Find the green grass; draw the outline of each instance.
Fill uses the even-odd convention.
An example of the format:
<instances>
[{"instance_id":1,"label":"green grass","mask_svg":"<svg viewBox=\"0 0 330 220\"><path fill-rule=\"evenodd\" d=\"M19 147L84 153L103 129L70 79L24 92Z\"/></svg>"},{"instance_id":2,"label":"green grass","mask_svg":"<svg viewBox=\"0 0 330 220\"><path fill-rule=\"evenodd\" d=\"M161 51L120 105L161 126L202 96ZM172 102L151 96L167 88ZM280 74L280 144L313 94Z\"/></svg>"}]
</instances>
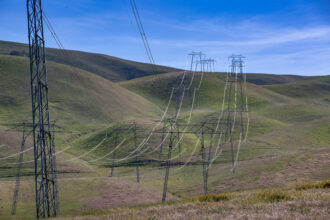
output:
<instances>
[{"instance_id":1,"label":"green grass","mask_svg":"<svg viewBox=\"0 0 330 220\"><path fill-rule=\"evenodd\" d=\"M254 84L259 85L273 85L298 82L299 81L310 78L308 77L301 76L295 75L285 75L265 74L254 74L248 73L247 76L247 81Z\"/></svg>"},{"instance_id":2,"label":"green grass","mask_svg":"<svg viewBox=\"0 0 330 220\"><path fill-rule=\"evenodd\" d=\"M330 86L330 76L321 76L319 77L310 77L310 79L306 79L295 83L290 83L275 85L270 85L264 87L273 91L302 101L316 104L321 105L329 106Z\"/></svg>"},{"instance_id":3,"label":"green grass","mask_svg":"<svg viewBox=\"0 0 330 220\"><path fill-rule=\"evenodd\" d=\"M72 131L85 131L91 128L96 128L107 124L119 119L141 116L153 117L158 115L159 111L157 107L149 101L120 87L115 84L96 75L79 69L56 63L48 62L48 79L52 82L49 87L49 95L51 114L51 118ZM12 56L0 55L0 71L1 77L0 88L0 121L12 121L29 120L31 107L29 89L29 74L27 73L28 67L28 58Z\"/></svg>"},{"instance_id":4,"label":"green grass","mask_svg":"<svg viewBox=\"0 0 330 220\"><path fill-rule=\"evenodd\" d=\"M152 68L150 64L143 63L126 60L114 57L101 54L90 53L79 51L75 51L67 50L63 53L62 51L57 49L48 48L46 49L47 59L50 61L75 67L92 73L114 82L128 80L153 74ZM28 46L25 44L3 41L0 41L0 54L8 55L13 53L20 56L28 56ZM178 69L162 66L157 66L158 73L165 73L177 70Z\"/></svg>"},{"instance_id":5,"label":"green grass","mask_svg":"<svg viewBox=\"0 0 330 220\"><path fill-rule=\"evenodd\" d=\"M74 58L71 64L59 56L59 51L49 49L48 71L49 75L51 120L58 119L58 123L65 132L56 134L56 142L57 152L71 145L72 147L57 157L57 161L64 161L84 154L105 139L103 143L94 151L79 159L67 162L58 162L58 169L60 174L61 206L63 216L77 215L84 213L102 212L86 200L100 196L99 189L106 183L110 170L112 154L97 162L87 162L102 157L114 148L114 132L117 127L126 127L133 122L147 131L138 133L139 144L155 124L154 120L159 119L167 103L172 87L179 84L183 73L177 71L165 74L153 75L146 70L148 66L107 56L69 51ZM329 179L330 137L330 114L328 102L328 77L310 77L249 74L247 86L248 91L250 124L248 139L241 146L236 173L231 173L231 154L230 147L225 145L221 155L214 162L209 172L209 196L200 198L197 203L230 202L235 200L237 191L248 190L258 190L240 204L257 209L261 207L266 210L267 204L292 202L305 191L314 190L324 190L323 185L305 184L298 191L277 189L260 190L271 187L291 187L298 182L304 182ZM22 52L21 56L9 56L10 51L23 51L24 45L5 42L0 42L0 55L0 67L0 122L8 121L13 122L30 119L31 113L28 66L28 59ZM199 145L189 165L181 168L194 150L197 136L193 134L186 134L182 142L182 148L186 151L174 161L175 165L171 166L168 188L169 193L181 199L201 195L203 184L200 146ZM191 123L199 123L211 117L217 117L222 103L225 75L222 73L204 74L200 90L196 94ZM0 162L0 217L9 218L12 192L17 166L6 164L17 162L18 156ZM141 186L155 190L161 196L165 171L163 166L159 168L157 163L140 166ZM33 196L32 185L33 164L25 164L23 168L23 188L27 191L22 195L18 218L32 218L33 213L24 216L24 212L33 208ZM6 127L0 126L0 133L0 152L0 158L19 152L21 135L19 132L8 132ZM134 163L133 159L115 163L115 177L133 184L136 180ZM126 157L134 148L133 131L121 131L117 142L127 139L117 153L117 158ZM188 121L193 93L186 90L179 120L184 124ZM145 146L153 149L160 144L160 135L154 135ZM139 156L141 162L159 159L158 150L148 155ZM237 152L238 131L234 131L234 153ZM188 72L183 84L187 87L193 75ZM166 139L162 159L166 159L169 140ZM201 74L196 72L193 87L198 86ZM175 108L175 98L171 101L169 114L173 115ZM31 151L24 155L24 160L33 160L33 155ZM205 146L209 146L209 137L206 136ZM172 154L173 158L178 155L178 148ZM174 69L164 68L165 73ZM298 205L290 208L300 210ZM114 83L107 79L123 82ZM32 147L30 139L27 146ZM241 193L248 196L252 193ZM244 116L245 124L248 117ZM121 80L136 78L126 81Z\"/></svg>"}]
</instances>

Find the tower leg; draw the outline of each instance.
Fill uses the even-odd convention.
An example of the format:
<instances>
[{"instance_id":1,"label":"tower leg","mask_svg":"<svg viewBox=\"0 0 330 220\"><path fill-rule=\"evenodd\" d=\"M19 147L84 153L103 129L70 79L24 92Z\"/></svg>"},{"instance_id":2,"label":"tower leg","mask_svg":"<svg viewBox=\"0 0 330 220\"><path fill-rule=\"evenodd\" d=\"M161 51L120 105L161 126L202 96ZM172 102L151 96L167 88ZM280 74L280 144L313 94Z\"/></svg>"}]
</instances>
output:
<instances>
[{"instance_id":1,"label":"tower leg","mask_svg":"<svg viewBox=\"0 0 330 220\"><path fill-rule=\"evenodd\" d=\"M23 164L23 152L25 148L25 141L27 136L25 133L25 125L23 122L23 132L21 146L18 164L18 169L16 177L15 188L14 192L12 208L11 213L13 215L17 214L16 213L17 202L19 191L20 183L21 171Z\"/></svg>"},{"instance_id":2,"label":"tower leg","mask_svg":"<svg viewBox=\"0 0 330 220\"><path fill-rule=\"evenodd\" d=\"M168 153L168 157L166 163L166 169L164 183L162 199L162 202L165 202L166 200L167 190L168 182L170 167L170 162L172 150L173 139L173 135L172 126L171 124L170 136L170 140Z\"/></svg>"},{"instance_id":3,"label":"tower leg","mask_svg":"<svg viewBox=\"0 0 330 220\"><path fill-rule=\"evenodd\" d=\"M111 169L110 177L113 177L114 171L115 162L116 156L116 147L118 143L118 129L116 129L115 136L115 142L114 147L113 158L112 162Z\"/></svg>"},{"instance_id":4,"label":"tower leg","mask_svg":"<svg viewBox=\"0 0 330 220\"><path fill-rule=\"evenodd\" d=\"M137 182L140 182L139 168L138 157L138 148L137 141L136 128L136 124L134 124L134 138L135 152L135 156L136 172Z\"/></svg>"}]
</instances>

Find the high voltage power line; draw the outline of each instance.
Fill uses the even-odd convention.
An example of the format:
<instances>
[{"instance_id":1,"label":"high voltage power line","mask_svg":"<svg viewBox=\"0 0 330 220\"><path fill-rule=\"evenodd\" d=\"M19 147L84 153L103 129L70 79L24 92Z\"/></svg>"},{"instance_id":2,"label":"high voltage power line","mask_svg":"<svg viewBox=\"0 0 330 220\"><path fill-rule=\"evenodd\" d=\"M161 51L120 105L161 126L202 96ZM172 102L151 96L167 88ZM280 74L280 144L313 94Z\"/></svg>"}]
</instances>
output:
<instances>
[{"instance_id":1,"label":"high voltage power line","mask_svg":"<svg viewBox=\"0 0 330 220\"><path fill-rule=\"evenodd\" d=\"M135 0L129 0L137 26L142 40L144 46L149 60L152 68L153 74L157 74L158 73L156 64L155 63L153 55L149 45L147 37L145 33L144 29L140 16L140 14L136 5Z\"/></svg>"},{"instance_id":2,"label":"high voltage power line","mask_svg":"<svg viewBox=\"0 0 330 220\"><path fill-rule=\"evenodd\" d=\"M169 137L169 143L165 165L165 173L162 202L166 200L169 175L173 160L181 156L186 149L181 150L181 144L185 133L191 133L197 136L195 148L189 158L179 169L183 168L189 164L197 149L201 143L201 156L204 190L204 194L208 193L208 172L212 164L221 154L225 144L230 144L232 159L232 170L235 171L242 139L246 141L249 123L246 83L246 77L243 70L244 64L244 57L240 55L234 55L230 57L231 61L230 71L227 75L222 106L218 117L213 124L206 120L199 125L201 129L194 131L189 131L191 118L194 108L195 96L201 89L204 73L214 71L214 59L206 59L202 52L192 52L190 68L191 78L186 87L184 83L187 71L183 71L182 78L178 86L172 88L166 108L160 120L143 139L141 143L137 144L137 127L134 123L133 133L134 141L134 149L121 158L116 158L116 153L127 139L125 137L118 145L118 128L116 132L115 145L111 151L100 157L89 160L86 162L95 162L104 159L108 156L113 155L111 172L110 176L113 175L115 161L135 160L137 182L141 181L139 168L140 156L145 156L159 150L159 159L153 160L162 167L163 163L162 158L165 142ZM45 42L43 30L43 18L56 43L63 53L66 53L63 45L46 15L42 10L41 1L27 0L28 13L31 84L33 122L32 123L34 146L34 151L36 198L36 205L37 217L47 217L56 216L58 209L58 196L55 155L64 152L72 147L72 145L56 153L54 139L55 129L51 130L48 106L48 87L44 48ZM157 74L157 67L146 36L135 0L130 0L130 4L149 60L154 74ZM23 160L23 154L31 149L24 150L25 134L23 129L23 140L20 152L0 159L5 159L19 155L18 170L12 212L16 211L16 207L19 182ZM178 122L180 118L181 109L188 92L193 96L189 116L187 123L182 125ZM68 162L84 158L99 148L108 137L107 132L105 137L90 150L76 157L57 162ZM161 143L155 148L150 151L150 146L143 148L150 140L153 135L162 133ZM237 148L235 154L233 137L237 121L240 129ZM192 87L199 66L201 75L198 86ZM175 115L170 117L168 111L173 99L175 103ZM219 136L215 152L212 151L213 141L216 135ZM210 136L209 147L205 147L205 137L208 133ZM179 154L172 158L172 153L178 147ZM246 113L248 123L244 124L243 113ZM211 128L204 127L207 124L212 124ZM163 123L161 130L156 129ZM168 122L171 129L166 129ZM226 104L227 110L223 110Z\"/></svg>"},{"instance_id":3,"label":"high voltage power line","mask_svg":"<svg viewBox=\"0 0 330 220\"><path fill-rule=\"evenodd\" d=\"M99 144L97 145L93 148L92 147L91 151L87 152L87 154L86 153L82 155L75 158L74 157L73 160L81 158L84 156L85 156L91 152L92 151L96 150L94 149L100 146L100 144ZM183 133L183 134L187 132L181 132L179 133ZM111 153L111 152L107 154L108 155L112 154ZM101 159L105 158L104 157L103 155ZM72 159L68 159L70 160L66 160L68 161L72 160ZM182 142L181 141L181 138L180 141L178 143ZM205 158L202 160L205 161ZM116 148L119 147L118 145ZM187 165L187 164L188 163L184 164ZM204 173L204 168L203 171ZM171 160L170 158L169 160ZM93 161L92 159L91 161ZM138 164L137 162L136 164Z\"/></svg>"},{"instance_id":4,"label":"high voltage power line","mask_svg":"<svg viewBox=\"0 0 330 220\"><path fill-rule=\"evenodd\" d=\"M153 57L143 26L140 17L136 4L134 0L130 0L131 7L133 11L136 22L141 35L141 37L151 64L154 70L156 66ZM192 55L192 64L190 65L196 64L195 69L195 71L193 71L193 76L194 76L196 70L198 65L201 65L201 72L202 70L202 64L201 62L204 55L200 52L193 52L189 55ZM49 20L46 16L45 13L43 13L46 19L46 23L51 33L58 45L60 49L64 50L63 44L61 42L56 33ZM138 150L146 144L150 138L152 134L152 132L151 132L149 137L140 144L138 148L136 148L136 152ZM189 89L193 81L194 77L193 77L192 78L190 82ZM199 61L194 59L195 56L199 56ZM184 95L183 93L180 107L182 104ZM200 86L202 81L202 77L199 83L199 88ZM181 81L181 85L184 79L184 75ZM126 160L131 158L122 158ZM165 111L164 116L166 115L167 111ZM178 100L179 95L176 95ZM177 114L176 113L177 117L179 116L178 112ZM133 151L132 154L135 154L135 151ZM171 98L170 97L169 104L171 100ZM166 110L168 109L167 107ZM180 141L179 144L180 146Z\"/></svg>"}]
</instances>

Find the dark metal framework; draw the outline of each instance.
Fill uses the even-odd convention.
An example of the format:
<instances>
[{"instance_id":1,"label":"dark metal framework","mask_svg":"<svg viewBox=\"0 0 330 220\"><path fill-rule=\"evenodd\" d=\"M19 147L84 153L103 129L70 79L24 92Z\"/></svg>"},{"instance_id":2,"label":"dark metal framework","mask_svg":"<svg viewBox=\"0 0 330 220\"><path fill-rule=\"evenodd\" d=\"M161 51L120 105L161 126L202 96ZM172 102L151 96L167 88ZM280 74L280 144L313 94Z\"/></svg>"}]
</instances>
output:
<instances>
[{"instance_id":1,"label":"dark metal framework","mask_svg":"<svg viewBox=\"0 0 330 220\"><path fill-rule=\"evenodd\" d=\"M34 155L35 177L36 211L37 218L53 217L57 215L57 199L58 201L57 182L55 165L53 133L51 132L51 128L49 115L48 94L48 88L46 62L45 51L45 43L43 25L43 16L41 0L27 0L28 33L29 43L30 67L31 92L32 104L32 114Z\"/></svg>"},{"instance_id":2,"label":"dark metal framework","mask_svg":"<svg viewBox=\"0 0 330 220\"><path fill-rule=\"evenodd\" d=\"M27 0L28 33L29 39L30 70L32 109L32 124L34 151L35 181L36 207L36 212L37 218L42 217L56 217L58 210L58 193L56 173L56 165L54 135L54 129L51 128L49 112L48 97L48 90L47 73L45 51L45 43L43 27L43 16L41 0ZM225 121L220 123L225 125L224 137L225 143L230 143L234 170L233 126L237 123L240 128L240 136L244 135L244 122L242 113L247 111L245 97L246 95L242 85L245 80L243 72L244 62L244 57L241 55L234 55L230 57L231 61L231 70L229 74L229 92L226 98L227 108ZM190 133L199 134L201 139L201 147L203 167L204 187L204 193L207 194L208 169L212 152L212 137L218 133L214 130L208 131L203 130L205 122L198 131L187 131L181 132L179 123L175 123L179 116L179 110L183 100L183 91L190 89L192 81L187 89L181 83L177 89L175 122L170 122L170 136L168 153L166 163L166 169L162 202L166 200L167 185L171 163L171 156L175 135L177 139L179 148L179 152L181 152L180 134L185 133ZM212 59L204 59L204 54L195 52L189 54L191 57L191 63L190 70L193 71L193 66L195 63L195 72L199 64L202 72L211 70L215 61ZM135 158L137 178L137 182L140 182L139 173L139 164L137 138L136 134L137 130L136 123L133 128L134 136ZM16 211L16 207L23 152L19 160L19 166L14 195L12 213ZM204 142L205 134L211 134L208 156L207 158ZM159 161L161 163L164 138L164 133L166 130L166 122L161 131L162 135L162 142L159 154ZM24 145L26 138L25 130L23 130L23 136L21 148L22 153L24 150ZM116 155L116 151L114 151L111 172L110 176L113 176L114 162ZM239 114L239 118L236 122L232 118L232 112ZM118 139L118 130L116 130L115 143L116 148ZM136 9L134 0L130 4ZM142 34L145 38L143 27L141 25ZM139 15L134 12L134 15L140 20ZM151 54L151 59L154 64L154 62ZM233 92L233 85L236 87ZM160 133L159 130L153 133ZM199 56L199 60L194 58ZM176 133L174 130L176 126Z\"/></svg>"},{"instance_id":3,"label":"dark metal framework","mask_svg":"<svg viewBox=\"0 0 330 220\"><path fill-rule=\"evenodd\" d=\"M115 164L116 157L116 153L118 145L119 132L130 131L128 132L133 132L134 144L134 157L135 163L134 161L136 168L136 172L137 182L140 182L139 160L139 147L137 142L137 138L139 138L137 135L137 131L141 130L142 131L144 130L138 128L136 123L134 122L133 124L125 128L116 128L115 131L115 139L113 151L112 156L112 161L111 168L110 177L113 177Z\"/></svg>"},{"instance_id":4,"label":"dark metal framework","mask_svg":"<svg viewBox=\"0 0 330 220\"><path fill-rule=\"evenodd\" d=\"M115 162L116 156L116 149L118 142L118 136L119 130L117 129L116 128L115 135L114 149L113 150L115 151L111 154L113 154L112 157L113 155L112 162L110 176L111 177L113 177L114 171Z\"/></svg>"},{"instance_id":5,"label":"dark metal framework","mask_svg":"<svg viewBox=\"0 0 330 220\"><path fill-rule=\"evenodd\" d=\"M139 167L138 151L137 138L137 127L135 122L133 128L134 138L135 154L136 171L137 182L140 182Z\"/></svg>"},{"instance_id":6,"label":"dark metal framework","mask_svg":"<svg viewBox=\"0 0 330 220\"><path fill-rule=\"evenodd\" d=\"M162 202L166 202L166 196L167 192L170 169L173 164L171 164L171 158L173 150L173 145L175 140L177 139L177 144L181 141L176 137L181 134L193 134L197 135L200 140L201 144L201 148L203 171L203 177L204 193L207 194L208 167L211 157L212 145L212 141L210 141L210 146L208 147L209 151L208 154L208 158L206 158L206 149L204 144L204 140L206 135L211 135L211 137L215 135L219 135L222 133L214 129L215 125L219 124L221 125L225 124L225 121L214 122L210 121L205 121L201 123L185 125L184 131L179 131L181 130L174 131L174 127L184 127L184 125L180 125L180 122L177 122L177 120L172 118L173 119L166 119L162 122L164 122L164 127L160 130L155 130L154 133L162 133L162 144L164 139L163 138L165 133L170 133L169 142L169 146L167 154L167 158L165 162L161 160L162 152L161 148L159 152L160 157L159 163L160 165L165 164L165 171L164 184L163 189ZM167 126L169 127L167 130Z\"/></svg>"},{"instance_id":7,"label":"dark metal framework","mask_svg":"<svg viewBox=\"0 0 330 220\"><path fill-rule=\"evenodd\" d=\"M170 129L170 138L169 143L168 154L166 163L166 167L164 183L163 190L162 198L162 202L165 202L166 200L167 190L168 182L170 167L171 166L170 163L173 145L173 125L171 122Z\"/></svg>"},{"instance_id":8,"label":"dark metal framework","mask_svg":"<svg viewBox=\"0 0 330 220\"><path fill-rule=\"evenodd\" d=\"M246 76L244 73L245 57L241 55L233 55L229 57L231 63L229 67L230 67L229 77L228 84L229 90L227 93L226 101L227 103L227 111L225 137L225 141L230 143L232 159L232 171L235 172L234 153L234 144L233 139L234 131L234 127L237 126L239 127L238 132L242 138L244 136L245 130L243 112L248 112L247 105L247 96L246 92L243 87L246 80Z\"/></svg>"},{"instance_id":9,"label":"dark metal framework","mask_svg":"<svg viewBox=\"0 0 330 220\"><path fill-rule=\"evenodd\" d=\"M203 60L205 56L206 55L201 52L197 52L193 51L187 55L190 56L191 56L190 69L192 71L197 71L197 67L199 63L200 65L202 58ZM193 69L194 65L195 63L195 69ZM195 58L196 57L198 58Z\"/></svg>"},{"instance_id":10,"label":"dark metal framework","mask_svg":"<svg viewBox=\"0 0 330 220\"><path fill-rule=\"evenodd\" d=\"M27 133L25 123L23 123L22 126L22 137L20 153L19 158L18 165L18 169L16 177L14 194L13 196L13 200L11 214L14 215L16 214L17 202L19 191L20 186L20 182L21 172L23 164L23 158L25 146L25 143L27 138L30 134L30 132Z\"/></svg>"}]
</instances>

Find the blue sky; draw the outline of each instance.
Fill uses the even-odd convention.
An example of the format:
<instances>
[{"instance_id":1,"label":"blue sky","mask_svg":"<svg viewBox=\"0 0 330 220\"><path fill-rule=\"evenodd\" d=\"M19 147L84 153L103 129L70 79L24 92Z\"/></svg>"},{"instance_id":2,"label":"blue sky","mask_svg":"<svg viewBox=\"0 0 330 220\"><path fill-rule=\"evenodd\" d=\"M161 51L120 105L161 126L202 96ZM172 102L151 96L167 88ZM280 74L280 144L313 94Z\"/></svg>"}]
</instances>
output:
<instances>
[{"instance_id":1,"label":"blue sky","mask_svg":"<svg viewBox=\"0 0 330 220\"><path fill-rule=\"evenodd\" d=\"M203 51L207 56L217 60L216 71L226 71L227 57L235 52L247 56L247 72L286 74L315 75L330 75L330 0L238 0L234 1L212 0L205 1L189 0L136 0L150 45L155 58L156 63L175 67L184 68L187 60L187 54L191 51ZM43 0L44 11L50 20L66 49L70 49L101 53L128 59L144 62L148 61L128 0ZM0 0L0 40L27 42L26 0ZM46 28L46 47L57 47L48 30Z\"/></svg>"}]
</instances>

